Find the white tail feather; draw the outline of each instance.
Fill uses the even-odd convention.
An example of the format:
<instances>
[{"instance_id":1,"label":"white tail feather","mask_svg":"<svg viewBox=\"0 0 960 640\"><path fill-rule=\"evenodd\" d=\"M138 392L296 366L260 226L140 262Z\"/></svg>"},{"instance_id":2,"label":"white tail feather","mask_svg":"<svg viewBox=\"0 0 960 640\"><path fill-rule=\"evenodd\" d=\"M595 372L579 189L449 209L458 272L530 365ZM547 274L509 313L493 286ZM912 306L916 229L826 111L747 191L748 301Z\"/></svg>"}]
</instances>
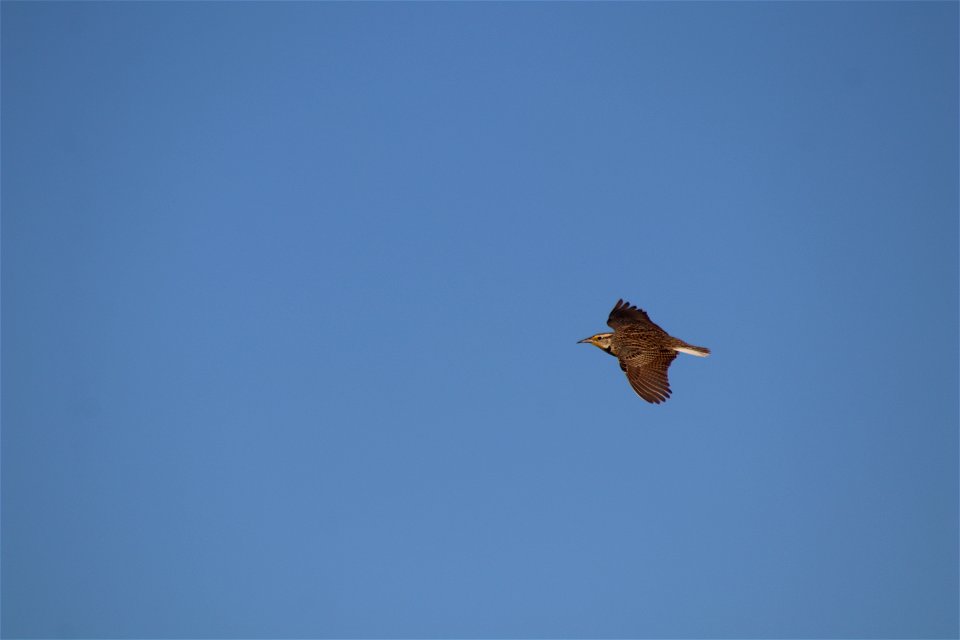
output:
<instances>
[{"instance_id":1,"label":"white tail feather","mask_svg":"<svg viewBox=\"0 0 960 640\"><path fill-rule=\"evenodd\" d=\"M689 346L685 346L681 347L674 347L675 351L684 353L700 357L706 357L710 354L709 350L705 349L700 349L695 347Z\"/></svg>"}]
</instances>

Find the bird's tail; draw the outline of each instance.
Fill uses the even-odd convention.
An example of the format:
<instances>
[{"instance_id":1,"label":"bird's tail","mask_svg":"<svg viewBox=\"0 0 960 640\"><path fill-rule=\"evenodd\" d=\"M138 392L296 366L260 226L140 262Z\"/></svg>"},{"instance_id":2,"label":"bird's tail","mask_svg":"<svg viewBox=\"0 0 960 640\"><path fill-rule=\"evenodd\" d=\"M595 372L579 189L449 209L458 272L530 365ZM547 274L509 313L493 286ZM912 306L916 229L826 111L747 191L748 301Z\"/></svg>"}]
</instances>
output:
<instances>
[{"instance_id":1,"label":"bird's tail","mask_svg":"<svg viewBox=\"0 0 960 640\"><path fill-rule=\"evenodd\" d=\"M691 345L682 341L677 340L678 343L672 348L676 351L700 357L707 357L711 352L709 348Z\"/></svg>"}]
</instances>

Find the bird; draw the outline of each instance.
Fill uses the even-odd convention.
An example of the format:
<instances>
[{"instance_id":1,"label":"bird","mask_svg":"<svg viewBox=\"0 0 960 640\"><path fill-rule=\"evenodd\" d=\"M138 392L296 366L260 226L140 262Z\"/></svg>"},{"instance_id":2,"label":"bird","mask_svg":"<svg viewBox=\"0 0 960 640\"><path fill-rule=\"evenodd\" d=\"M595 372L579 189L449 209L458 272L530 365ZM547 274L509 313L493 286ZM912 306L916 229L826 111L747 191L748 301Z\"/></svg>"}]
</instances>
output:
<instances>
[{"instance_id":1,"label":"bird","mask_svg":"<svg viewBox=\"0 0 960 640\"><path fill-rule=\"evenodd\" d=\"M632 388L638 395L649 403L658 404L666 401L671 395L667 371L679 352L701 357L710 356L710 348L692 345L670 335L651 320L644 310L620 299L609 314L607 323L614 331L610 333L598 333L577 342L591 344L616 357Z\"/></svg>"}]
</instances>

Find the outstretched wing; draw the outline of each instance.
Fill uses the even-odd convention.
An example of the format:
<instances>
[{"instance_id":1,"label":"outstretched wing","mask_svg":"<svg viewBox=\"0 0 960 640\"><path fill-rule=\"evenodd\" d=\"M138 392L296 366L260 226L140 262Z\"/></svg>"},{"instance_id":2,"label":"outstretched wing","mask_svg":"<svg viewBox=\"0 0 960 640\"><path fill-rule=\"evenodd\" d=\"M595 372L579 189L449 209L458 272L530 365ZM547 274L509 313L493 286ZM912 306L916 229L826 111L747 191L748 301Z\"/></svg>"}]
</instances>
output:
<instances>
[{"instance_id":1,"label":"outstretched wing","mask_svg":"<svg viewBox=\"0 0 960 640\"><path fill-rule=\"evenodd\" d=\"M665 350L635 358L620 361L621 367L625 372L629 382L636 393L648 402L658 404L667 400L671 394L667 372L670 365L677 355L675 351Z\"/></svg>"},{"instance_id":2,"label":"outstretched wing","mask_svg":"<svg viewBox=\"0 0 960 640\"><path fill-rule=\"evenodd\" d=\"M616 330L625 325L630 324L640 324L652 327L659 331L663 331L660 327L653 323L645 311L620 299L609 314L607 325Z\"/></svg>"}]
</instances>

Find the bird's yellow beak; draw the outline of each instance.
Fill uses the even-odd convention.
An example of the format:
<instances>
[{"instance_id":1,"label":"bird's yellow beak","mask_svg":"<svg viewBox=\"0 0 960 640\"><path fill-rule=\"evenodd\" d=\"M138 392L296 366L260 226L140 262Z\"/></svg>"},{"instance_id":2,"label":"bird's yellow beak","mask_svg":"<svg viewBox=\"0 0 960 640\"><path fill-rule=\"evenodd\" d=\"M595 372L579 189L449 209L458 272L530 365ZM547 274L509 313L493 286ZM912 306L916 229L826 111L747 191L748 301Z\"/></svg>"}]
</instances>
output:
<instances>
[{"instance_id":1,"label":"bird's yellow beak","mask_svg":"<svg viewBox=\"0 0 960 640\"><path fill-rule=\"evenodd\" d=\"M583 343L592 343L593 338L592 336L581 340L577 342L578 344Z\"/></svg>"}]
</instances>

